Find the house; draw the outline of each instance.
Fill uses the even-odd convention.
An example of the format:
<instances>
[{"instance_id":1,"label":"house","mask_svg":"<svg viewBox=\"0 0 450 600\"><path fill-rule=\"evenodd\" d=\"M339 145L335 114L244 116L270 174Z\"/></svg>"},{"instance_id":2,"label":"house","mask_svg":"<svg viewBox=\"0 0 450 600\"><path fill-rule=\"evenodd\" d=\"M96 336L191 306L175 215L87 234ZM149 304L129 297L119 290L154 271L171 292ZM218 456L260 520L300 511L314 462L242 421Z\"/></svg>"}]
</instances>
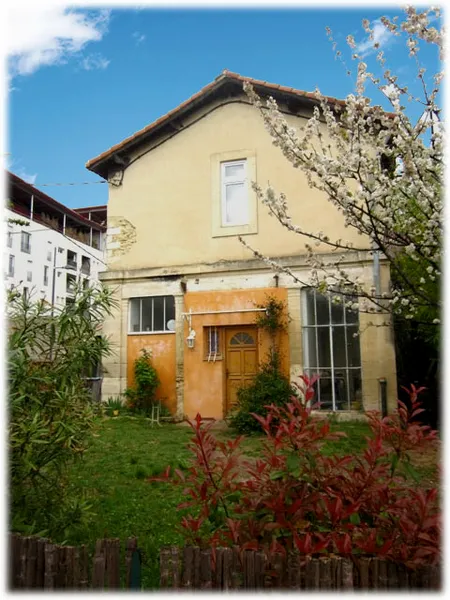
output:
<instances>
[{"instance_id":1,"label":"house","mask_svg":"<svg viewBox=\"0 0 450 600\"><path fill-rule=\"evenodd\" d=\"M396 405L396 377L393 335L391 327L367 327L368 322L382 317L346 310L284 274L276 274L237 240L240 235L250 246L290 267L302 281L309 281L309 270L301 237L285 230L258 202L250 182L271 182L288 196L293 222L301 222L306 230L321 230L336 238L350 236L340 215L317 190L309 188L305 177L288 163L278 148L274 147L257 110L251 105L243 91L243 82L248 79L260 95L273 95L294 127L303 125L316 102L313 94L224 71L218 78L170 112L88 162L86 167L109 181L107 248L107 268L100 279L115 289L120 306L104 327L115 347L116 353L105 362L104 397L121 394L133 380L133 363L143 347L150 350L161 380L159 394L175 416L224 418L236 401L236 389L253 375L269 349L268 335L253 323L270 295L286 303L290 319L287 332L279 334L284 370L295 382L302 373L320 373L317 393L322 409L349 416L362 403L364 409L393 409ZM372 283L374 275L373 258L353 252L345 257L346 269ZM380 265L383 286L389 281L386 265ZM329 98L331 105L341 101Z\"/></svg>"},{"instance_id":2,"label":"house","mask_svg":"<svg viewBox=\"0 0 450 600\"><path fill-rule=\"evenodd\" d=\"M6 172L7 202L5 211L6 227L6 248L4 248L5 282L8 288L13 288L25 294L29 294L32 299L43 299L51 305L62 306L73 301L75 284L81 280L83 286L92 286L93 282L97 281L99 272L105 268L104 249L104 239L106 231L106 224L102 224L96 219L89 220L84 214L85 209L72 210L60 203L14 174ZM101 207L91 207L92 215L94 210L106 220L106 206Z\"/></svg>"}]
</instances>

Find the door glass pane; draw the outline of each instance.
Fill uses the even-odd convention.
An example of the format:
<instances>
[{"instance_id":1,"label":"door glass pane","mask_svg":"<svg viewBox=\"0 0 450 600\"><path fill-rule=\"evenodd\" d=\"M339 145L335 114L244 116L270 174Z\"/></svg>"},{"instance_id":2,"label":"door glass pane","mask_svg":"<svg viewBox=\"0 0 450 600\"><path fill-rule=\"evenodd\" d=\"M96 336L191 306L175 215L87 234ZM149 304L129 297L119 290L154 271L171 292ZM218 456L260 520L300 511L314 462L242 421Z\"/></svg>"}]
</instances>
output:
<instances>
[{"instance_id":1,"label":"door glass pane","mask_svg":"<svg viewBox=\"0 0 450 600\"><path fill-rule=\"evenodd\" d=\"M142 331L152 331L152 297L143 297L142 300Z\"/></svg>"},{"instance_id":2,"label":"door glass pane","mask_svg":"<svg viewBox=\"0 0 450 600\"><path fill-rule=\"evenodd\" d=\"M351 326L347 328L347 349L348 355L349 367L361 367L360 343L360 339L359 335L354 338L354 334L358 332L358 326Z\"/></svg>"},{"instance_id":3,"label":"door glass pane","mask_svg":"<svg viewBox=\"0 0 450 600\"><path fill-rule=\"evenodd\" d=\"M322 325L329 324L330 320L329 313L329 301L328 297L326 297L320 294L316 293L316 299L317 321L317 325Z\"/></svg>"},{"instance_id":4,"label":"door glass pane","mask_svg":"<svg viewBox=\"0 0 450 600\"><path fill-rule=\"evenodd\" d=\"M225 177L236 177L243 178L244 176L244 165L242 164L233 164L231 165L226 165L225 168Z\"/></svg>"},{"instance_id":5,"label":"door glass pane","mask_svg":"<svg viewBox=\"0 0 450 600\"><path fill-rule=\"evenodd\" d=\"M316 328L311 327L307 327L303 329L304 360L306 368L318 367L317 361L316 342Z\"/></svg>"},{"instance_id":6,"label":"door glass pane","mask_svg":"<svg viewBox=\"0 0 450 600\"><path fill-rule=\"evenodd\" d=\"M140 298L135 298L130 300L130 332L136 332L140 331Z\"/></svg>"},{"instance_id":7,"label":"door glass pane","mask_svg":"<svg viewBox=\"0 0 450 600\"><path fill-rule=\"evenodd\" d=\"M153 297L154 307L154 318L153 331L164 331L164 307L165 297Z\"/></svg>"},{"instance_id":8,"label":"door glass pane","mask_svg":"<svg viewBox=\"0 0 450 600\"><path fill-rule=\"evenodd\" d=\"M333 351L334 367L346 367L346 357L345 334L345 328L342 326L333 326Z\"/></svg>"},{"instance_id":9,"label":"door glass pane","mask_svg":"<svg viewBox=\"0 0 450 600\"><path fill-rule=\"evenodd\" d=\"M330 367L331 364L330 359L330 331L328 327L318 327L317 330L318 342L319 366L322 368Z\"/></svg>"}]
</instances>

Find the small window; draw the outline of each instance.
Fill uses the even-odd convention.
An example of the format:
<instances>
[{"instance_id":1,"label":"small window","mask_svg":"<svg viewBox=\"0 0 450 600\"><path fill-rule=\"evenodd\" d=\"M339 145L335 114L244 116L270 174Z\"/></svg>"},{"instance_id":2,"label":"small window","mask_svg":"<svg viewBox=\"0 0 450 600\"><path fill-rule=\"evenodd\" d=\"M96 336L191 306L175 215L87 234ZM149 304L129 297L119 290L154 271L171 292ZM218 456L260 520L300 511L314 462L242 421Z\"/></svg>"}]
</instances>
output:
<instances>
[{"instance_id":1,"label":"small window","mask_svg":"<svg viewBox=\"0 0 450 600\"><path fill-rule=\"evenodd\" d=\"M22 292L24 300L25 299L29 299L29 288L25 286L23 288L23 292Z\"/></svg>"},{"instance_id":2,"label":"small window","mask_svg":"<svg viewBox=\"0 0 450 600\"><path fill-rule=\"evenodd\" d=\"M14 276L15 268L15 259L14 255L9 255L8 272L8 276L12 277Z\"/></svg>"},{"instance_id":3,"label":"small window","mask_svg":"<svg viewBox=\"0 0 450 600\"><path fill-rule=\"evenodd\" d=\"M218 359L222 359L221 342L222 334L221 336L221 331L218 327L214 326L204 327L204 359L210 361L214 361Z\"/></svg>"},{"instance_id":4,"label":"small window","mask_svg":"<svg viewBox=\"0 0 450 600\"><path fill-rule=\"evenodd\" d=\"M155 296L151 297L134 298L130 299L130 304L129 329L130 333L143 333L174 332L175 307L174 296Z\"/></svg>"},{"instance_id":5,"label":"small window","mask_svg":"<svg viewBox=\"0 0 450 600\"><path fill-rule=\"evenodd\" d=\"M49 267L45 265L44 268L44 283L43 281L44 286L47 286L48 284L48 277Z\"/></svg>"},{"instance_id":6,"label":"small window","mask_svg":"<svg viewBox=\"0 0 450 600\"><path fill-rule=\"evenodd\" d=\"M21 234L21 250L22 252L31 253L31 234L27 232L22 231Z\"/></svg>"},{"instance_id":7,"label":"small window","mask_svg":"<svg viewBox=\"0 0 450 600\"><path fill-rule=\"evenodd\" d=\"M11 231L7 231L7 247L12 248L13 242L13 235Z\"/></svg>"},{"instance_id":8,"label":"small window","mask_svg":"<svg viewBox=\"0 0 450 600\"><path fill-rule=\"evenodd\" d=\"M27 271L27 282L32 282L32 271Z\"/></svg>"},{"instance_id":9,"label":"small window","mask_svg":"<svg viewBox=\"0 0 450 600\"><path fill-rule=\"evenodd\" d=\"M230 226L245 225L249 223L249 202L247 180L247 160L238 160L240 161L225 162L221 163L221 198L222 220L222 226Z\"/></svg>"},{"instance_id":10,"label":"small window","mask_svg":"<svg viewBox=\"0 0 450 600\"><path fill-rule=\"evenodd\" d=\"M82 255L81 272L87 275L91 274L91 261L89 257Z\"/></svg>"},{"instance_id":11,"label":"small window","mask_svg":"<svg viewBox=\"0 0 450 600\"><path fill-rule=\"evenodd\" d=\"M50 261L52 260L52 252L50 249L47 253L47 260Z\"/></svg>"},{"instance_id":12,"label":"small window","mask_svg":"<svg viewBox=\"0 0 450 600\"><path fill-rule=\"evenodd\" d=\"M67 267L70 268L77 269L77 254L71 250L67 250Z\"/></svg>"}]
</instances>

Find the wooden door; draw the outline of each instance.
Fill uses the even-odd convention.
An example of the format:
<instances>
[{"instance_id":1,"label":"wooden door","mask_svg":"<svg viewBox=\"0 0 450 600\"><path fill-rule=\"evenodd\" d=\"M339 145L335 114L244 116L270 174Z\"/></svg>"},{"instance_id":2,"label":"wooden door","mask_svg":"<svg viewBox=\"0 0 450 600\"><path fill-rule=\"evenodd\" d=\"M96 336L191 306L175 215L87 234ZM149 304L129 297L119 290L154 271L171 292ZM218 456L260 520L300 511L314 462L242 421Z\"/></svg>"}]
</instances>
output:
<instances>
[{"instance_id":1,"label":"wooden door","mask_svg":"<svg viewBox=\"0 0 450 600\"><path fill-rule=\"evenodd\" d=\"M237 389L252 382L257 370L258 363L257 358L257 331L256 327L241 327L239 328L227 328L225 337L226 347L226 403L225 412L228 413L237 400Z\"/></svg>"}]
</instances>

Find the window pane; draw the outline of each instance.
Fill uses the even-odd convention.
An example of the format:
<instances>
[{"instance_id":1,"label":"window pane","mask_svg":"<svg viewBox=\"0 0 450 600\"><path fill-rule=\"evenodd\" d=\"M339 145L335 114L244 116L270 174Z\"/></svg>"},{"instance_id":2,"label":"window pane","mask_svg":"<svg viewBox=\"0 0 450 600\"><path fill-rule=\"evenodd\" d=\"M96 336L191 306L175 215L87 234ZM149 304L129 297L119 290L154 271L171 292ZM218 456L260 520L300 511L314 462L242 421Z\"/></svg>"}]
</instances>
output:
<instances>
[{"instance_id":1,"label":"window pane","mask_svg":"<svg viewBox=\"0 0 450 600\"><path fill-rule=\"evenodd\" d=\"M317 321L317 325L324 325L330 323L329 310L329 298L320 294L316 293L316 299Z\"/></svg>"},{"instance_id":2,"label":"window pane","mask_svg":"<svg viewBox=\"0 0 450 600\"><path fill-rule=\"evenodd\" d=\"M336 410L349 410L348 397L347 393L347 389L346 370L339 370L334 372L334 382L335 398Z\"/></svg>"},{"instance_id":3,"label":"window pane","mask_svg":"<svg viewBox=\"0 0 450 600\"><path fill-rule=\"evenodd\" d=\"M154 316L153 331L165 331L164 322L164 307L165 297L154 297L153 301L154 303Z\"/></svg>"},{"instance_id":4,"label":"window pane","mask_svg":"<svg viewBox=\"0 0 450 600\"><path fill-rule=\"evenodd\" d=\"M345 313L346 323L358 323L359 319L359 311L357 310L352 310L348 308L345 308ZM347 302L349 300L348 296L347 298ZM354 302L356 302L356 299L354 299Z\"/></svg>"},{"instance_id":5,"label":"window pane","mask_svg":"<svg viewBox=\"0 0 450 600\"><path fill-rule=\"evenodd\" d=\"M361 367L360 343L359 335L354 338L354 334L358 332L358 326L351 326L347 328L347 347L348 355L349 367Z\"/></svg>"},{"instance_id":6,"label":"window pane","mask_svg":"<svg viewBox=\"0 0 450 600\"><path fill-rule=\"evenodd\" d=\"M342 326L333 326L333 351L334 367L346 367L346 357L345 334L345 328Z\"/></svg>"},{"instance_id":7,"label":"window pane","mask_svg":"<svg viewBox=\"0 0 450 600\"><path fill-rule=\"evenodd\" d=\"M303 328L303 339L304 359L305 367L307 368L318 367L317 363L316 328L311 327Z\"/></svg>"},{"instance_id":8,"label":"window pane","mask_svg":"<svg viewBox=\"0 0 450 600\"><path fill-rule=\"evenodd\" d=\"M140 331L140 298L135 298L130 300L130 331L135 332Z\"/></svg>"},{"instance_id":9,"label":"window pane","mask_svg":"<svg viewBox=\"0 0 450 600\"><path fill-rule=\"evenodd\" d=\"M150 297L145 297L141 299L142 305L142 326L141 331L153 331L152 324L152 302L154 300Z\"/></svg>"},{"instance_id":10,"label":"window pane","mask_svg":"<svg viewBox=\"0 0 450 600\"><path fill-rule=\"evenodd\" d=\"M332 379L328 378L321 375L319 379L320 395L320 410L333 410L332 397Z\"/></svg>"},{"instance_id":11,"label":"window pane","mask_svg":"<svg viewBox=\"0 0 450 600\"><path fill-rule=\"evenodd\" d=\"M331 315L332 323L343 323L343 317L344 311L342 303L342 297L340 297L340 301L341 300L339 304L336 303L331 300Z\"/></svg>"},{"instance_id":12,"label":"window pane","mask_svg":"<svg viewBox=\"0 0 450 600\"><path fill-rule=\"evenodd\" d=\"M318 341L319 361L319 365L321 368L330 367L331 364L330 359L330 336L328 327L318 327L317 330Z\"/></svg>"},{"instance_id":13,"label":"window pane","mask_svg":"<svg viewBox=\"0 0 450 600\"><path fill-rule=\"evenodd\" d=\"M225 166L225 177L237 177L244 178L245 174L244 164L231 164Z\"/></svg>"},{"instance_id":14,"label":"window pane","mask_svg":"<svg viewBox=\"0 0 450 600\"><path fill-rule=\"evenodd\" d=\"M166 309L165 324L166 325L165 329L168 330L168 329L167 325L168 321L176 319L175 318L175 306L174 297L172 296L166 296L165 299L166 306L165 311Z\"/></svg>"},{"instance_id":15,"label":"window pane","mask_svg":"<svg viewBox=\"0 0 450 600\"><path fill-rule=\"evenodd\" d=\"M304 317L305 325L315 325L316 323L315 321L314 302L315 291L310 288L303 291L304 313Z\"/></svg>"},{"instance_id":16,"label":"window pane","mask_svg":"<svg viewBox=\"0 0 450 600\"><path fill-rule=\"evenodd\" d=\"M238 183L234 184L227 184L225 187L225 201L226 205L225 210L225 217L226 223L231 223L242 224L248 222L248 214L246 192L244 183Z\"/></svg>"}]
</instances>

